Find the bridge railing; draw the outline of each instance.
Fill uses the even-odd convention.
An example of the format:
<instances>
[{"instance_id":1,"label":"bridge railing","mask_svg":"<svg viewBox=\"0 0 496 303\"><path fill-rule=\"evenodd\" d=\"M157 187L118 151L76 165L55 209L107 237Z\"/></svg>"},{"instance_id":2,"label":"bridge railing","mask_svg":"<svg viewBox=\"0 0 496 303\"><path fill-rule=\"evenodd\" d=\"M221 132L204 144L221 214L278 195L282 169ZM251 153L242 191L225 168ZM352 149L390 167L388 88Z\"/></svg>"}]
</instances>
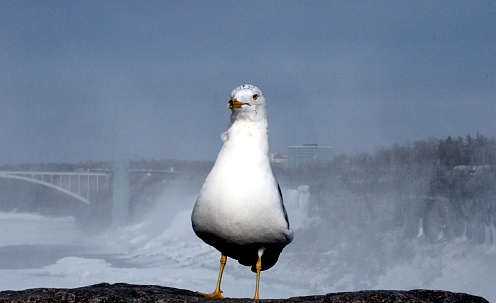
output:
<instances>
[{"instance_id":1,"label":"bridge railing","mask_svg":"<svg viewBox=\"0 0 496 303\"><path fill-rule=\"evenodd\" d=\"M172 170L129 169L129 161L124 160L122 161L114 161L112 169L105 170L97 172L87 171L75 171L71 172L57 171L0 171L0 178L15 179L40 184L55 189L71 196L86 204L91 204L93 197L102 190L111 190L112 194L112 218L113 224L122 225L126 223L129 216L129 196L130 186L129 182L130 174L142 174L150 176L152 175L170 178L175 178L182 174Z\"/></svg>"},{"instance_id":2,"label":"bridge railing","mask_svg":"<svg viewBox=\"0 0 496 303\"><path fill-rule=\"evenodd\" d=\"M0 171L0 177L14 179L18 179L45 185L66 193L72 193L72 196L86 203L90 203L91 195L99 192L103 189L109 189L111 174L96 172L88 172L84 171L78 172L37 171Z\"/></svg>"}]
</instances>

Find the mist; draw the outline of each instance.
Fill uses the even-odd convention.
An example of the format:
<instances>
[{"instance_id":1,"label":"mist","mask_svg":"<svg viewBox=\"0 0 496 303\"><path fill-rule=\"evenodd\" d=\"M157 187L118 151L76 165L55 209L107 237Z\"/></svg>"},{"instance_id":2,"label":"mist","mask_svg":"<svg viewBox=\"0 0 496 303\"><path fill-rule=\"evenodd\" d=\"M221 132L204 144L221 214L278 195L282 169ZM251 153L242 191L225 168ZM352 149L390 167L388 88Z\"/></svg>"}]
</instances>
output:
<instances>
[{"instance_id":1,"label":"mist","mask_svg":"<svg viewBox=\"0 0 496 303\"><path fill-rule=\"evenodd\" d=\"M431 139L379 149L375 153L353 156L339 155L328 165L304 166L291 169L280 163L273 163L273 170L281 185L291 225L295 231L295 240L283 252L275 267L262 273L261 295L266 298L280 298L334 292L373 289L440 289L479 295L493 302L496 298L492 290L496 278L492 270L496 264L496 236L493 182L495 178L496 141L479 134L473 138ZM76 287L102 282L121 282L143 284L155 284L201 291L211 291L217 277L219 253L196 237L191 227L190 215L203 180L213 163L189 161L132 161L130 167L169 169L179 173L174 178L139 175L131 178L131 201L128 224L116 227L111 221L110 207L99 206L97 211L83 211L70 205L70 199L58 202L68 204L56 214L42 211L52 194L21 197L32 202L22 209L4 206L1 211L0 282L3 290L39 287ZM224 294L229 297L250 297L253 291L255 275L248 269L229 259L223 281Z\"/></svg>"}]
</instances>

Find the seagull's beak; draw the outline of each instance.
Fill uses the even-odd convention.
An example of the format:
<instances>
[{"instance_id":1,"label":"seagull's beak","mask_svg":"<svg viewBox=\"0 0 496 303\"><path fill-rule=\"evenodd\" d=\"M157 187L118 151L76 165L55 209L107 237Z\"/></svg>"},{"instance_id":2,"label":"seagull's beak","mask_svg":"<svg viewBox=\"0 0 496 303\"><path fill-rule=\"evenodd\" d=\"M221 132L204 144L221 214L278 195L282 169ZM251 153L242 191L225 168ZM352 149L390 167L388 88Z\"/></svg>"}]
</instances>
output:
<instances>
[{"instance_id":1,"label":"seagull's beak","mask_svg":"<svg viewBox=\"0 0 496 303\"><path fill-rule=\"evenodd\" d=\"M250 104L243 103L237 100L237 98L233 98L228 102L227 107L229 109L237 108L241 108L244 105L248 105Z\"/></svg>"}]
</instances>

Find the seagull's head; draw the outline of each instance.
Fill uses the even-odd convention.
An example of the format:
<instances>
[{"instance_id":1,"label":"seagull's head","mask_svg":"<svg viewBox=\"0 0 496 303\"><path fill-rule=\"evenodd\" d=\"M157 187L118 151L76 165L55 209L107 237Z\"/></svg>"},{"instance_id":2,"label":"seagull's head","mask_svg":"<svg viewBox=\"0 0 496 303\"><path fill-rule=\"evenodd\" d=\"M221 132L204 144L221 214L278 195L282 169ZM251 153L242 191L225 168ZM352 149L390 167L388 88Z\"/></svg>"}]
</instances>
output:
<instances>
[{"instance_id":1,"label":"seagull's head","mask_svg":"<svg viewBox=\"0 0 496 303\"><path fill-rule=\"evenodd\" d=\"M261 91L255 86L247 84L238 87L234 89L231 93L231 98L227 105L228 109L232 109L233 114L255 118L260 118L265 117L266 109L266 104L265 99Z\"/></svg>"}]
</instances>

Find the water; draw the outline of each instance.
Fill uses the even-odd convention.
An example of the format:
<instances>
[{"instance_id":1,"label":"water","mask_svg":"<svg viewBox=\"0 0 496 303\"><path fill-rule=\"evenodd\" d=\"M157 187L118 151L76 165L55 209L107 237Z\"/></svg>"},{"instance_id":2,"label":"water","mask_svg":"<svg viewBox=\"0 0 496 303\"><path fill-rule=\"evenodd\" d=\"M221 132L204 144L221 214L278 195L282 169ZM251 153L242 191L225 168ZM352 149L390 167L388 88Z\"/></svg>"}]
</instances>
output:
<instances>
[{"instance_id":1,"label":"water","mask_svg":"<svg viewBox=\"0 0 496 303\"><path fill-rule=\"evenodd\" d=\"M74 255L75 256L83 256L82 252L86 249L82 246L74 245L32 245L26 244L24 245L13 245L0 247L0 269L39 269L52 264L56 263L56 261L68 256Z\"/></svg>"}]
</instances>

